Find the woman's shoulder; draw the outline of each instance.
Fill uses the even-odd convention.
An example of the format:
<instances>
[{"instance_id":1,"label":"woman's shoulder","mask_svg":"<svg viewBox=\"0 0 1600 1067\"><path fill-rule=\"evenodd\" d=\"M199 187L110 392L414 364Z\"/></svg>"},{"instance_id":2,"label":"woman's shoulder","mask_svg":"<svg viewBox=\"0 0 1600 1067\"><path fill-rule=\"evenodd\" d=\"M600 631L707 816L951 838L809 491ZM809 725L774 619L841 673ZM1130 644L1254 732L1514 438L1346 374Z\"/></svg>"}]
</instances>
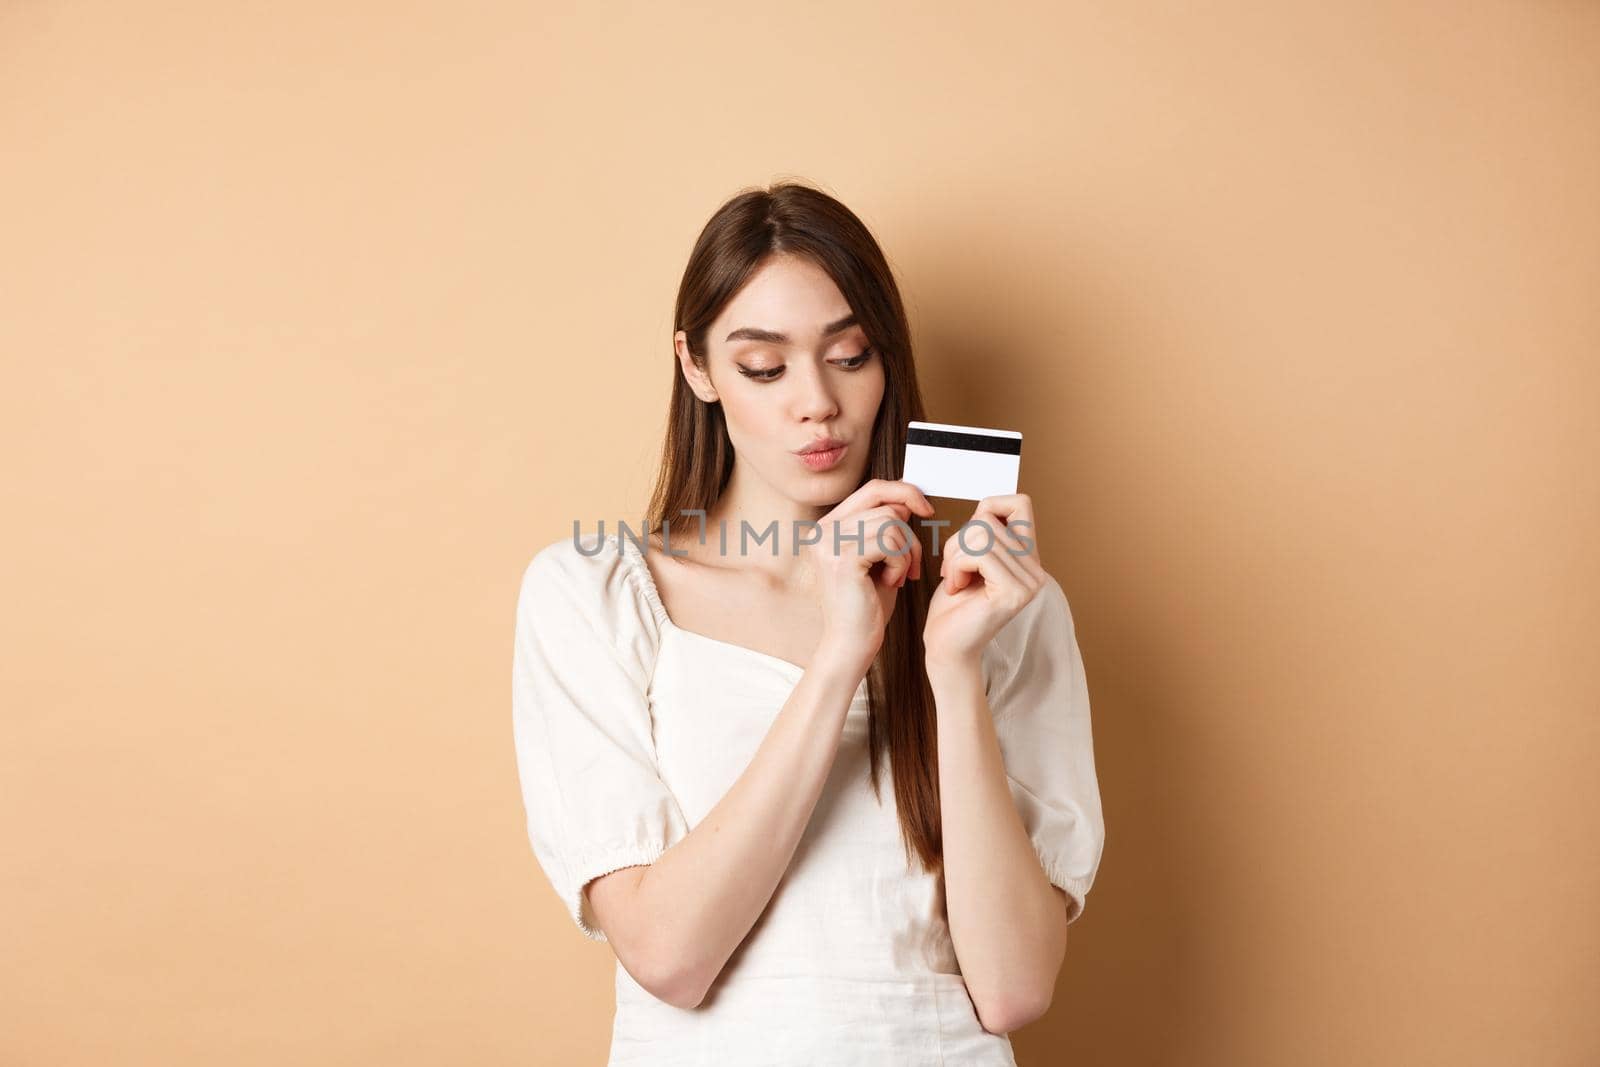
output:
<instances>
[{"instance_id":1,"label":"woman's shoulder","mask_svg":"<svg viewBox=\"0 0 1600 1067\"><path fill-rule=\"evenodd\" d=\"M660 621L648 581L637 571L644 564L636 546L625 534L577 530L536 550L524 569L519 597L519 610L539 617L548 624L585 624L611 639L619 650L640 658L652 655L659 641Z\"/></svg>"},{"instance_id":2,"label":"woman's shoulder","mask_svg":"<svg viewBox=\"0 0 1600 1067\"><path fill-rule=\"evenodd\" d=\"M541 546L532 555L524 572L539 578L574 581L580 584L602 581L619 570L623 560L618 536L600 531L585 532L575 529L572 533Z\"/></svg>"},{"instance_id":3,"label":"woman's shoulder","mask_svg":"<svg viewBox=\"0 0 1600 1067\"><path fill-rule=\"evenodd\" d=\"M1005 623L991 640L983 656L985 673L1012 673L1031 647L1038 647L1036 642L1060 641L1064 638L1075 639L1075 626L1064 589L1053 575L1046 571L1043 584L1017 614Z\"/></svg>"}]
</instances>

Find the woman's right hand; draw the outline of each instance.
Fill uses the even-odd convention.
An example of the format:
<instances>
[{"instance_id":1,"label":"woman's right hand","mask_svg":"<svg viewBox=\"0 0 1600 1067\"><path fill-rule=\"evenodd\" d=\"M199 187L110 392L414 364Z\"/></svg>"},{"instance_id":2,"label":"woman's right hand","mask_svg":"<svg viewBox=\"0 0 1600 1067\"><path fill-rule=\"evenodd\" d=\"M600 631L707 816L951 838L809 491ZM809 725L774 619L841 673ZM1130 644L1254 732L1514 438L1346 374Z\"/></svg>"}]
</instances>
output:
<instances>
[{"instance_id":1,"label":"woman's right hand","mask_svg":"<svg viewBox=\"0 0 1600 1067\"><path fill-rule=\"evenodd\" d=\"M909 525L912 512L931 518L935 509L918 488L902 480L872 479L861 486L818 520L820 538L803 549L811 558L820 589L823 620L822 644L830 644L844 654L853 655L864 673L881 647L884 629L893 612L899 590L906 579L921 579L922 541L895 520Z\"/></svg>"}]
</instances>

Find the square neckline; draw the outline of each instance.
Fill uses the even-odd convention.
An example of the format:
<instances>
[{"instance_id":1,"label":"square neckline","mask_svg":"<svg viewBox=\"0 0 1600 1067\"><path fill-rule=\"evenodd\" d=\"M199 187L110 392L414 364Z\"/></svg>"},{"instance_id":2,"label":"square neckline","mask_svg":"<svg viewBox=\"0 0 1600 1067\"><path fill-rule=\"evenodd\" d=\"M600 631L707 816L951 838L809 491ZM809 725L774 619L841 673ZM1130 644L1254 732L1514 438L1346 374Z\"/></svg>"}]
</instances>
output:
<instances>
[{"instance_id":1,"label":"square neckline","mask_svg":"<svg viewBox=\"0 0 1600 1067\"><path fill-rule=\"evenodd\" d=\"M665 608L653 576L635 538L618 533L609 535L619 543L624 556L628 559L656 619L665 628L712 645L732 650L776 664L797 675L804 674L809 668L766 652L684 628L673 621ZM867 684L864 677L857 691L857 700L865 699L860 690Z\"/></svg>"}]
</instances>

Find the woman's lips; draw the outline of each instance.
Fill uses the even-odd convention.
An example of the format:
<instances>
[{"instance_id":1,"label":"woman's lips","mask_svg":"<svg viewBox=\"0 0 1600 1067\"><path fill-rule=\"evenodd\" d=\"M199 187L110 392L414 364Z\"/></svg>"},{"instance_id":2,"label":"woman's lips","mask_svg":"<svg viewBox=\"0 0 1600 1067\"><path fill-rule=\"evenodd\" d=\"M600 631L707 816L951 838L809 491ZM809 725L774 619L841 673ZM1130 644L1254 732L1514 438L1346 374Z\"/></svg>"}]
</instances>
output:
<instances>
[{"instance_id":1,"label":"woman's lips","mask_svg":"<svg viewBox=\"0 0 1600 1067\"><path fill-rule=\"evenodd\" d=\"M823 471L831 468L838 463L849 446L845 444L832 449L815 451L798 454L798 458L810 469L814 471Z\"/></svg>"}]
</instances>

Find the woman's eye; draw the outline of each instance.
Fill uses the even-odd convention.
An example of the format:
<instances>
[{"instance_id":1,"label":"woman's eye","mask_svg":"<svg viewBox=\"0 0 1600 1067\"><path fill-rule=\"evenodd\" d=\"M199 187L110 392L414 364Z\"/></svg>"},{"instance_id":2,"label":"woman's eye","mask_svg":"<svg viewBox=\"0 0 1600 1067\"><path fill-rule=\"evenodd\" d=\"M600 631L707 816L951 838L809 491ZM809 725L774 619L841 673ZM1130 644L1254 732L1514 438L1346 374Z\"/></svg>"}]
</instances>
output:
<instances>
[{"instance_id":1,"label":"woman's eye","mask_svg":"<svg viewBox=\"0 0 1600 1067\"><path fill-rule=\"evenodd\" d=\"M874 354L874 350L869 347L856 356L844 360L836 361L832 364L848 371L859 370ZM770 381L776 379L783 371L783 367L772 368L767 370L752 370L741 366L737 368L743 376L758 381Z\"/></svg>"}]
</instances>

